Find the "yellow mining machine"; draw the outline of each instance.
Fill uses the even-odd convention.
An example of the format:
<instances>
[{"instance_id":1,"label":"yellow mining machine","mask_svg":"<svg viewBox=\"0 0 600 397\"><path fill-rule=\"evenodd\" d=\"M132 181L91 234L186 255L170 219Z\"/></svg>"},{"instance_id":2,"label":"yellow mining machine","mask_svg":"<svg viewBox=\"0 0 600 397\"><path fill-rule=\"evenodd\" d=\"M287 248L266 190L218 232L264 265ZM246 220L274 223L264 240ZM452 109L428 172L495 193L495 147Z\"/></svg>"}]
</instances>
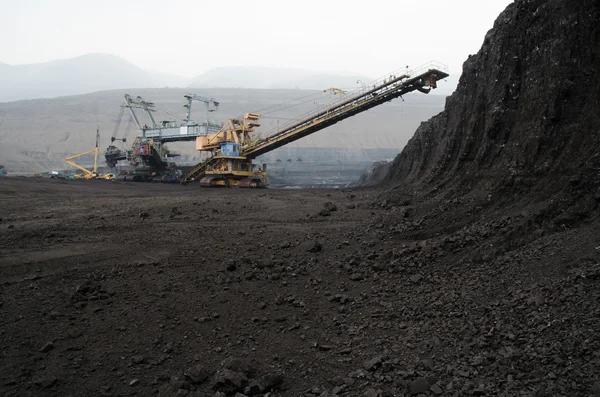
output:
<instances>
[{"instance_id":1,"label":"yellow mining machine","mask_svg":"<svg viewBox=\"0 0 600 397\"><path fill-rule=\"evenodd\" d=\"M432 62L410 72L405 71L387 76L348 95L342 90L330 89L330 92L339 94L341 98L336 102L283 126L273 134L265 138L255 138L253 134L256 127L260 126L259 121L260 115L256 113L246 113L242 119L229 120L218 132L196 137L196 149L208 153L208 158L194 167L180 179L181 183L186 184L192 181L199 181L201 186L207 187L218 186L265 187L269 184L266 173L266 165L260 167L252 162L256 157L316 132L347 118L413 91L428 93L437 87L437 81L449 76L445 66Z\"/></svg>"},{"instance_id":2,"label":"yellow mining machine","mask_svg":"<svg viewBox=\"0 0 600 397\"><path fill-rule=\"evenodd\" d=\"M66 163L75 167L83 172L83 176L78 176L79 174L76 175L76 179L91 179L102 178L98 173L98 155L100 151L99 146L99 127L97 127L96 134L96 144L94 149L72 156L65 158ZM72 160L90 154L94 154L94 163L93 172L79 165Z\"/></svg>"}]
</instances>

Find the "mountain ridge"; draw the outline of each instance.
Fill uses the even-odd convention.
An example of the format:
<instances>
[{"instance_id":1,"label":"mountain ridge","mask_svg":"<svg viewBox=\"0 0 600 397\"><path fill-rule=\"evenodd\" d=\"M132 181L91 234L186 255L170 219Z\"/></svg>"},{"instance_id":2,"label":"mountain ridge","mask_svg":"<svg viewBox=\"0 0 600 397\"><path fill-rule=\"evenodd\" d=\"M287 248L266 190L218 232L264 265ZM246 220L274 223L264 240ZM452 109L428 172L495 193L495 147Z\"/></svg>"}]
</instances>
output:
<instances>
[{"instance_id":1,"label":"mountain ridge","mask_svg":"<svg viewBox=\"0 0 600 397\"><path fill-rule=\"evenodd\" d=\"M3 64L0 79L0 102L6 102L23 99L48 98L69 95L75 95L123 87L134 88L142 88L148 86L164 86L173 80L177 80L179 76L149 72L120 57L109 54L91 53L72 58L60 59L40 63L20 65Z\"/></svg>"},{"instance_id":2,"label":"mountain ridge","mask_svg":"<svg viewBox=\"0 0 600 397\"><path fill-rule=\"evenodd\" d=\"M205 87L216 88L243 88L276 89L294 88L305 89L325 89L331 87L343 86L343 88L358 87L358 80L367 83L373 79L369 77L348 73L341 73L321 72L296 68L286 68L255 66L248 67L242 66L225 66L223 67L213 68L195 77L189 85L190 88L201 88Z\"/></svg>"},{"instance_id":3,"label":"mountain ridge","mask_svg":"<svg viewBox=\"0 0 600 397\"><path fill-rule=\"evenodd\" d=\"M357 87L360 82L368 83L372 78L353 74L324 72L294 68L224 66L210 69L193 78L166 73L146 70L118 56L104 53L89 53L80 56L30 64L11 64L0 62L0 102L8 102L26 99L51 98L119 89L154 88L166 87L201 88L296 89L325 89L330 87L347 88Z\"/></svg>"}]
</instances>

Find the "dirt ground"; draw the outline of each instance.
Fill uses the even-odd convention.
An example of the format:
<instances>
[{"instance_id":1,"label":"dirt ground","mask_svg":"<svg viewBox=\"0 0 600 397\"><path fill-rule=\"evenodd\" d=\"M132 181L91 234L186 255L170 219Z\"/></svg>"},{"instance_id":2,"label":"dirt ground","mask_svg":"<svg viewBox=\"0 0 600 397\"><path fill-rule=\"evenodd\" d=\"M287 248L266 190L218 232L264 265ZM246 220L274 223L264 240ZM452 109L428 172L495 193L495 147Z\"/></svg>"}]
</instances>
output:
<instances>
[{"instance_id":1,"label":"dirt ground","mask_svg":"<svg viewBox=\"0 0 600 397\"><path fill-rule=\"evenodd\" d=\"M493 395L516 396L600 396L600 287L600 232L596 222L551 233L528 230L528 211L518 207L499 214L478 212L463 203L459 213L435 203L388 202L375 190L300 190L202 189L192 186L6 178L0 180L0 394L6 396L220 396L229 395L314 396Z\"/></svg>"}]
</instances>

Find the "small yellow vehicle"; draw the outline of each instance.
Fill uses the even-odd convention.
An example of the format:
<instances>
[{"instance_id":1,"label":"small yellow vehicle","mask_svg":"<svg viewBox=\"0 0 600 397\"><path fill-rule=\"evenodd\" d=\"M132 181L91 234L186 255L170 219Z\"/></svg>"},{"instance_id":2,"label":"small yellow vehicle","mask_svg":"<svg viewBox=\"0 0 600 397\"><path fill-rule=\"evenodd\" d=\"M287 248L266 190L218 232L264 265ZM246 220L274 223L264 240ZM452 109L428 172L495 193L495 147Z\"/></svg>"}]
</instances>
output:
<instances>
[{"instance_id":1,"label":"small yellow vehicle","mask_svg":"<svg viewBox=\"0 0 600 397\"><path fill-rule=\"evenodd\" d=\"M116 179L116 175L113 173L108 173L104 175L103 179L108 180L114 180Z\"/></svg>"}]
</instances>

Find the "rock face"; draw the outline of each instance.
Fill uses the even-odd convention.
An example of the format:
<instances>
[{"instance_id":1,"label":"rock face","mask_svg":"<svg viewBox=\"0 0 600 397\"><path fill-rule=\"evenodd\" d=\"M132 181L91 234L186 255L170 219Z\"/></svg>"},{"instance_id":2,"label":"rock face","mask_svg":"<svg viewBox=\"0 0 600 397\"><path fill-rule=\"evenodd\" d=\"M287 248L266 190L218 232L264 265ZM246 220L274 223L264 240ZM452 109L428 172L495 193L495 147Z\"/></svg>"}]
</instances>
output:
<instances>
[{"instance_id":1,"label":"rock face","mask_svg":"<svg viewBox=\"0 0 600 397\"><path fill-rule=\"evenodd\" d=\"M572 1L566 0L521 0L510 4L500 16L486 36L480 51L466 60L457 90L447 100L444 111L421 125L400 155L394 161L386 178L389 183L418 186L427 191L449 188L481 189L483 194L502 189L528 189L538 181L569 175L581 175L597 185L599 177L596 171L600 165L600 136L597 132L600 121L600 91L597 76L600 68L600 7L595 0Z\"/></svg>"},{"instance_id":2,"label":"rock face","mask_svg":"<svg viewBox=\"0 0 600 397\"><path fill-rule=\"evenodd\" d=\"M356 187L373 186L377 185L384 181L387 175L389 174L392 163L387 161L380 161L375 163L368 170L361 174L359 180L351 184L352 187Z\"/></svg>"}]
</instances>

